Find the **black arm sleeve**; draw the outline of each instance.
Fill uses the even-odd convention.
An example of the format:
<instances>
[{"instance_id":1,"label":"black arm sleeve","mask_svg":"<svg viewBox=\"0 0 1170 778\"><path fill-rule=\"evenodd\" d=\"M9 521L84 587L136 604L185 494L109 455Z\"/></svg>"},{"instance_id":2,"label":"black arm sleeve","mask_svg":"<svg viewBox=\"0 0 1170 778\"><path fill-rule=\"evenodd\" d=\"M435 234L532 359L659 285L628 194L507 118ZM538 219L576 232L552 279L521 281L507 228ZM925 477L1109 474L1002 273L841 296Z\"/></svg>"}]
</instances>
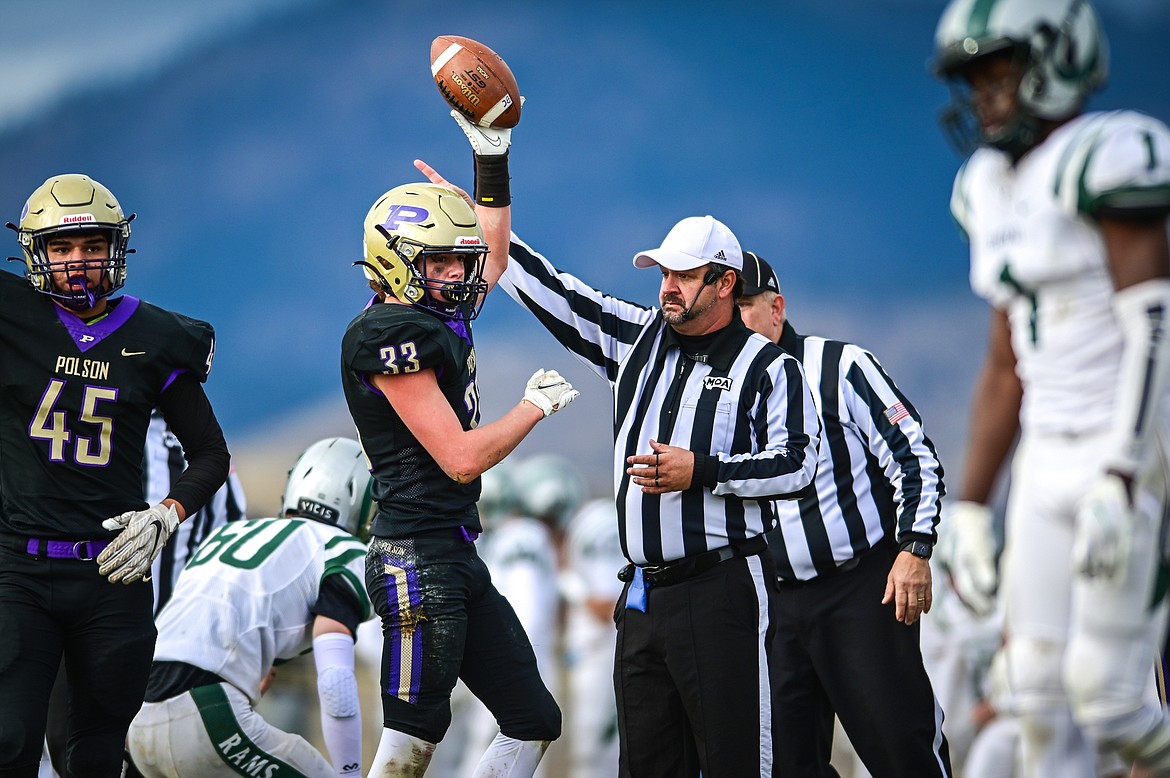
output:
<instances>
[{"instance_id":1,"label":"black arm sleeve","mask_svg":"<svg viewBox=\"0 0 1170 778\"><path fill-rule=\"evenodd\" d=\"M189 466L172 485L168 496L183 506L188 517L205 505L219 487L225 482L229 472L230 456L222 431L206 394L200 382L191 373L181 373L162 394L159 403L160 409L170 428L182 445Z\"/></svg>"}]
</instances>

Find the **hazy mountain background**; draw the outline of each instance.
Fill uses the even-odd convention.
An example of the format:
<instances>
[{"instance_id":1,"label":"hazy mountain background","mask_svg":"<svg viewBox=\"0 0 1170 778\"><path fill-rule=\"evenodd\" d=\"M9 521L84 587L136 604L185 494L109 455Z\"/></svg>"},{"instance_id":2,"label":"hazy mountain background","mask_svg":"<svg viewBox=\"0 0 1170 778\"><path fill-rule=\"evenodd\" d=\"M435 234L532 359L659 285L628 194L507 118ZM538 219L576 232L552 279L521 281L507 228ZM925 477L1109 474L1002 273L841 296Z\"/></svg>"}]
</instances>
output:
<instances>
[{"instance_id":1,"label":"hazy mountain background","mask_svg":"<svg viewBox=\"0 0 1170 778\"><path fill-rule=\"evenodd\" d=\"M854 340L873 350L922 413L957 487L971 381L981 356L987 313L966 286L966 254L946 205L958 157L947 147L934 119L948 93L926 70L940 3L927 0L585 3L499 2L475 6L364 0L110 0L7 0L0 35L0 217L15 221L26 196L52 173L85 171L110 187L136 220L127 292L213 322L220 340L209 389L257 515L274 510L288 466L304 445L325 434L352 434L338 379L339 336L368 296L358 269L362 217L382 191L419 177L410 162L421 156L461 184L470 184L470 150L430 80L428 53L434 36L454 33L482 40L506 58L528 99L512 152L515 230L558 265L607 291L650 304L656 300L657 274L631 268L634 252L656 245L679 217L712 213L778 268L797 329ZM519 398L523 383L537 366L560 368L584 393L580 403L542 424L518 452L560 451L579 463L597 494L610 489L609 388L578 365L504 295L490 300L476 327L485 418L495 418ZM1131 107L1170 120L1170 5L1160 0L1098 0L1113 45L1113 82L1091 107Z\"/></svg>"}]
</instances>

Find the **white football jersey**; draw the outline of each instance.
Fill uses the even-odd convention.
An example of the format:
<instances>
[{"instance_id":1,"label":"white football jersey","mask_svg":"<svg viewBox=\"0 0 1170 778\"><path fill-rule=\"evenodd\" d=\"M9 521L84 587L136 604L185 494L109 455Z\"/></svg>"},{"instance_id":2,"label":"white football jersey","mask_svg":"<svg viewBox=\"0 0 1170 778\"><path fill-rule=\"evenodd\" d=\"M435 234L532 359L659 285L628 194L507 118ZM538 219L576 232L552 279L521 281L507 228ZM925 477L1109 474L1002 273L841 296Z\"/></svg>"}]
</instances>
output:
<instances>
[{"instance_id":1,"label":"white football jersey","mask_svg":"<svg viewBox=\"0 0 1170 778\"><path fill-rule=\"evenodd\" d=\"M158 637L154 660L183 662L215 674L247 695L253 706L260 700L259 684L276 662L291 659L311 649L314 616L310 610L318 598L321 583L327 575L339 575L361 601L363 620L370 618L372 610L364 583L366 545L340 528L307 519L258 519L228 523L217 530L203 543L179 577L174 594L157 619Z\"/></svg>"},{"instance_id":2,"label":"white football jersey","mask_svg":"<svg viewBox=\"0 0 1170 778\"><path fill-rule=\"evenodd\" d=\"M566 529L566 551L565 568L562 574L561 589L569 603L565 639L567 656L573 662L577 653L588 651L595 645L612 652L615 635L613 623L601 623L585 605L588 600L609 600L616 604L624 586L616 574L628 563L623 555L618 534L616 507L613 498L601 498L589 502L578 511Z\"/></svg>"},{"instance_id":3,"label":"white football jersey","mask_svg":"<svg viewBox=\"0 0 1170 778\"><path fill-rule=\"evenodd\" d=\"M1013 166L1006 154L987 148L978 149L957 173L950 209L971 243L970 283L974 291L1009 316L1018 373L1025 389L1020 422L1026 430L1047 434L1076 434L1108 428L1115 411L1116 380L1121 366L1123 335L1111 305L1114 291L1101 234L1092 215L1099 207L1134 208L1164 204L1170 185L1170 132L1162 123L1133 111L1084 114L1063 125Z\"/></svg>"},{"instance_id":4,"label":"white football jersey","mask_svg":"<svg viewBox=\"0 0 1170 778\"><path fill-rule=\"evenodd\" d=\"M479 542L479 554L490 570L493 584L512 606L525 630L536 654L541 673L547 684L555 684L555 658L557 634L557 591L556 587L557 553L552 533L544 523L536 519L511 515L492 525Z\"/></svg>"}]
</instances>

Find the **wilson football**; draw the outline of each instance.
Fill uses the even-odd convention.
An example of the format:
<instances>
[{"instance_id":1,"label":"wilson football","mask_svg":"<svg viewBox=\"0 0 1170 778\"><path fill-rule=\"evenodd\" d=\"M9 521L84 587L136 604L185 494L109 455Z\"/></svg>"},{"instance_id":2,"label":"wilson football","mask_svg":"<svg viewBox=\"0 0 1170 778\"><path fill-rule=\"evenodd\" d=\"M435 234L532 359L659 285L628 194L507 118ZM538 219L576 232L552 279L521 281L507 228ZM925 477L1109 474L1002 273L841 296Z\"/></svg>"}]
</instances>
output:
<instances>
[{"instance_id":1,"label":"wilson football","mask_svg":"<svg viewBox=\"0 0 1170 778\"><path fill-rule=\"evenodd\" d=\"M430 49L431 70L436 86L446 101L470 121L483 127L498 128L512 128L519 122L521 110L520 95L516 80L510 68L494 51L482 43L461 36L445 35L435 38Z\"/></svg>"}]
</instances>

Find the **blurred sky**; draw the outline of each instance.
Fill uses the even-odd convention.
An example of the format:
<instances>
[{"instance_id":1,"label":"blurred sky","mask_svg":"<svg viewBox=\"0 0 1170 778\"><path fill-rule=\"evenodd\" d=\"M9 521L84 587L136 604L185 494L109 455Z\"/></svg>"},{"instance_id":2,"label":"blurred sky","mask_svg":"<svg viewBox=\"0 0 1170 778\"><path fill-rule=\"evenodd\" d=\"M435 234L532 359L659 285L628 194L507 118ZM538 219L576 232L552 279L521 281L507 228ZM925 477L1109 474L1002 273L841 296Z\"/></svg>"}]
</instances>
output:
<instances>
[{"instance_id":1,"label":"blurred sky","mask_svg":"<svg viewBox=\"0 0 1170 778\"><path fill-rule=\"evenodd\" d=\"M473 8L379 0L109 0L6 0L0 40L0 216L14 221L27 194L51 173L86 171L111 187L136 220L128 292L214 323L220 338L209 390L238 461L258 472L265 457L280 476L301 447L319 435L350 433L336 372L339 335L365 299L364 284L350 264L359 254L361 217L382 191L418 177L410 161L422 156L460 184L470 183L470 152L429 78L427 54L436 34L458 34L483 40L508 60L528 100L512 153L515 230L559 266L606 291L650 305L656 301L657 278L629 265L634 252L657 244L679 217L711 212L777 267L798 329L856 341L873 351L923 414L953 479L960 464L970 382L979 361L987 313L966 287L966 252L946 211L951 180L959 162L934 123L947 91L926 72L934 27L944 3L925 0L797 0L774 2L499 2ZM541 425L518 453L555 449L573 456L599 492L609 479L609 388L579 368L517 305L493 298L476 324L485 418L492 419L517 400L521 384L536 367L557 367L584 392L581 402ZM1170 4L1164 0L1097 0L1113 47L1112 83L1089 107L1133 107L1170 120Z\"/></svg>"}]
</instances>

